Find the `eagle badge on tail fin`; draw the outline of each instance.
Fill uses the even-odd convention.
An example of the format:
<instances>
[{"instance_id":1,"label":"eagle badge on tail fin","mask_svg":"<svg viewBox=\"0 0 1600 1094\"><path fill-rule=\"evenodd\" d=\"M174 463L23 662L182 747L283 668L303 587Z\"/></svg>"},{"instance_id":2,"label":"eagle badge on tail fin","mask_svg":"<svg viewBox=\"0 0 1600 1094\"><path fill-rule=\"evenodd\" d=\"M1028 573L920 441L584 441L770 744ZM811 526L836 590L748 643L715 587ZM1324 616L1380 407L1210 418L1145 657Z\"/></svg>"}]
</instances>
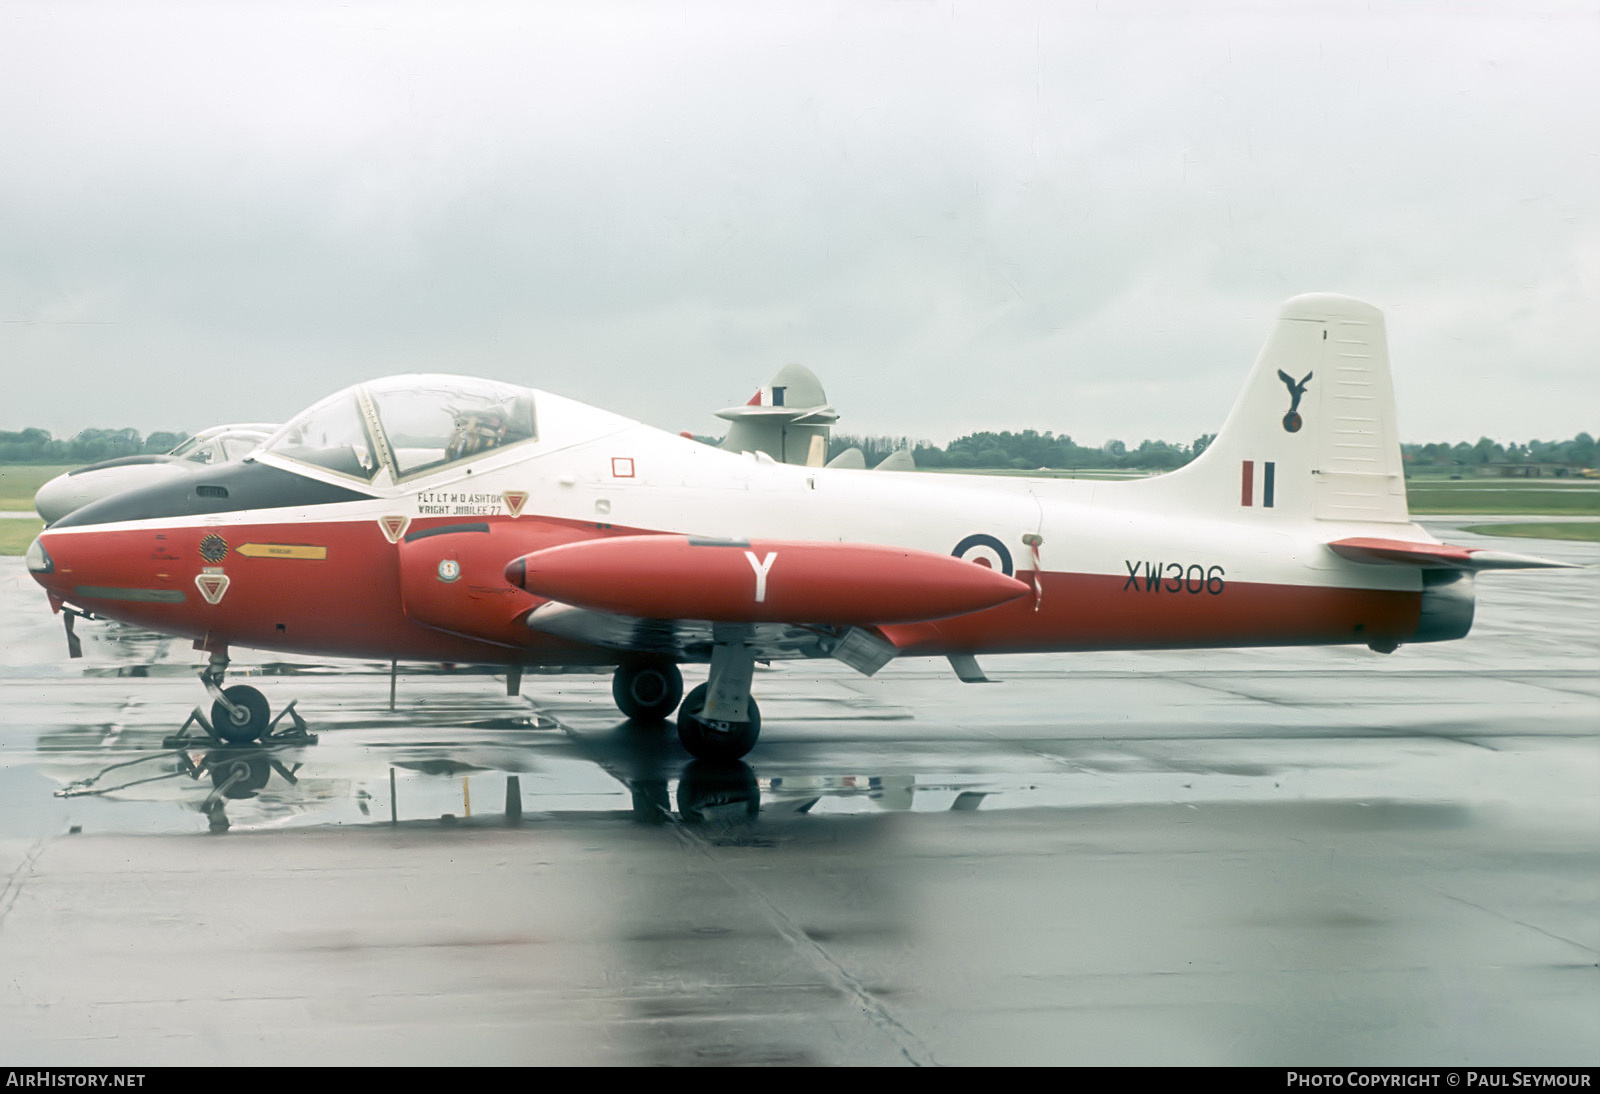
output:
<instances>
[{"instance_id":1,"label":"eagle badge on tail fin","mask_svg":"<svg viewBox=\"0 0 1600 1094\"><path fill-rule=\"evenodd\" d=\"M1276 373L1286 386L1291 397L1291 406L1282 420L1283 428L1290 433L1298 432L1304 423L1298 412L1298 407L1307 385L1314 374L1310 372L1296 384L1292 377L1281 369Z\"/></svg>"}]
</instances>

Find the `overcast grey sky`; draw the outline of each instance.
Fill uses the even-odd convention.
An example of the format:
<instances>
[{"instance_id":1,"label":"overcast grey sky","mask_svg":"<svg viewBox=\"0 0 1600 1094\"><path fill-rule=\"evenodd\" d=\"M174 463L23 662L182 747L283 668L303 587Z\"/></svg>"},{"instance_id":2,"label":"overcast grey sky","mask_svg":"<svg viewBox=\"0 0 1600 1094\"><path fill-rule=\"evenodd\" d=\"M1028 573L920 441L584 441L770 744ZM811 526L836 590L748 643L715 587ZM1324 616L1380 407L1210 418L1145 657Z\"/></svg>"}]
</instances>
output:
<instances>
[{"instance_id":1,"label":"overcast grey sky","mask_svg":"<svg viewBox=\"0 0 1600 1094\"><path fill-rule=\"evenodd\" d=\"M326 392L367 377L407 371L465 371L544 387L670 428L721 432L711 410L742 401L787 360L816 370L849 431L906 433L940 442L976 429L1052 428L1083 441L1191 438L1219 427L1282 299L1322 289L1362 296L1387 311L1403 439L1564 438L1600 423L1600 3L847 3L83 4L0 2L0 428L199 428L229 420L281 420Z\"/></svg>"}]
</instances>

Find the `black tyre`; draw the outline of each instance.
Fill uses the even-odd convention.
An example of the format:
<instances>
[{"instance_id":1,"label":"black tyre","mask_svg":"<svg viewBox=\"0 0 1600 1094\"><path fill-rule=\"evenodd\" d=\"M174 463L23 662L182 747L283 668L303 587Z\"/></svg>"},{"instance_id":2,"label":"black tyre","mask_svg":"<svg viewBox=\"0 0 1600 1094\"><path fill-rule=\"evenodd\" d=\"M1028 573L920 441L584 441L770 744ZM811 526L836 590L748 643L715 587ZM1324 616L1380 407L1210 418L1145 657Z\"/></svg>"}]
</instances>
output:
<instances>
[{"instance_id":1,"label":"black tyre","mask_svg":"<svg viewBox=\"0 0 1600 1094\"><path fill-rule=\"evenodd\" d=\"M679 816L687 824L720 823L724 825L742 825L757 820L760 810L760 790L755 774L748 766L739 761L721 762L696 759L687 765L680 777L677 793Z\"/></svg>"},{"instance_id":2,"label":"black tyre","mask_svg":"<svg viewBox=\"0 0 1600 1094\"><path fill-rule=\"evenodd\" d=\"M684 700L679 710L677 727L680 741L685 749L697 759L712 761L734 761L747 754L757 742L760 731L760 715L758 706L752 697L747 704L748 722L707 721L699 717L706 701L708 686L703 684L693 689Z\"/></svg>"},{"instance_id":3,"label":"black tyre","mask_svg":"<svg viewBox=\"0 0 1600 1094\"><path fill-rule=\"evenodd\" d=\"M234 799L249 798L265 787L272 774L267 751L260 748L215 750L207 754L205 761L214 788L226 798Z\"/></svg>"},{"instance_id":4,"label":"black tyre","mask_svg":"<svg viewBox=\"0 0 1600 1094\"><path fill-rule=\"evenodd\" d=\"M683 696L683 679L677 664L662 661L621 665L616 670L613 680L613 697L620 711L628 718L639 721L661 721L670 716Z\"/></svg>"},{"instance_id":5,"label":"black tyre","mask_svg":"<svg viewBox=\"0 0 1600 1094\"><path fill-rule=\"evenodd\" d=\"M231 743L239 744L255 740L266 730L270 720L270 705L262 693L253 687L241 685L225 689L222 694L239 709L237 716L220 702L214 703L211 714L212 724L218 736Z\"/></svg>"}]
</instances>

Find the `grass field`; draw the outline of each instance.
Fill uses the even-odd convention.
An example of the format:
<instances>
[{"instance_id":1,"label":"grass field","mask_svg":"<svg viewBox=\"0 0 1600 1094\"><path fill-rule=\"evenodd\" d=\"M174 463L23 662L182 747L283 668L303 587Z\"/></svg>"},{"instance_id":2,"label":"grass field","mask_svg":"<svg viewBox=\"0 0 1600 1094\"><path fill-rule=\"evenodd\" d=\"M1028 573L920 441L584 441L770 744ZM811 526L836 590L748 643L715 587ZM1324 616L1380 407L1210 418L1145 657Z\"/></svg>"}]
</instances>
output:
<instances>
[{"instance_id":1,"label":"grass field","mask_svg":"<svg viewBox=\"0 0 1600 1094\"><path fill-rule=\"evenodd\" d=\"M1571 479L1505 480L1454 480L1442 479L1410 479L1407 484L1408 501L1411 513L1421 515L1437 514L1560 516L1600 515L1600 481ZM1115 470L1025 471L975 469L976 473L1015 476L1103 479L1142 477L1144 473ZM955 473L959 469L940 469Z\"/></svg>"},{"instance_id":2,"label":"grass field","mask_svg":"<svg viewBox=\"0 0 1600 1094\"><path fill-rule=\"evenodd\" d=\"M1408 483L1408 496L1412 513L1437 513L1503 515L1600 515L1600 481L1508 480L1499 482L1480 480L1445 481L1425 481Z\"/></svg>"},{"instance_id":3,"label":"grass field","mask_svg":"<svg viewBox=\"0 0 1600 1094\"><path fill-rule=\"evenodd\" d=\"M36 519L0 519L0 556L19 556L23 554L43 527L43 521Z\"/></svg>"},{"instance_id":4,"label":"grass field","mask_svg":"<svg viewBox=\"0 0 1600 1094\"><path fill-rule=\"evenodd\" d=\"M0 465L0 511L31 511L33 507L33 498L40 486L64 471L71 470L71 466L49 465Z\"/></svg>"},{"instance_id":5,"label":"grass field","mask_svg":"<svg viewBox=\"0 0 1600 1094\"><path fill-rule=\"evenodd\" d=\"M1111 469L1026 469L984 468L918 468L919 471L948 474L976 474L1007 477L1050 478L1108 480L1135 479L1149 477L1152 473L1141 470Z\"/></svg>"},{"instance_id":6,"label":"grass field","mask_svg":"<svg viewBox=\"0 0 1600 1094\"><path fill-rule=\"evenodd\" d=\"M1600 542L1600 522L1576 521L1559 522L1537 522L1463 526L1461 530L1479 534L1594 542Z\"/></svg>"}]
</instances>

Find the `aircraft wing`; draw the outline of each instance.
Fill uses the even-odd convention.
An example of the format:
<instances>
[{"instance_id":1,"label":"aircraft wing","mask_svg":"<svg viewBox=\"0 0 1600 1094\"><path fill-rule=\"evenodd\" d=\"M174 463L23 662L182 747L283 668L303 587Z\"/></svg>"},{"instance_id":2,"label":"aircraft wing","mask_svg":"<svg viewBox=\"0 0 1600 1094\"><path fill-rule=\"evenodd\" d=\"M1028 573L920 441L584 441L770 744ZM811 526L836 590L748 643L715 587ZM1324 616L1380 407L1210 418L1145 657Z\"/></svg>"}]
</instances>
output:
<instances>
[{"instance_id":1,"label":"aircraft wing","mask_svg":"<svg viewBox=\"0 0 1600 1094\"><path fill-rule=\"evenodd\" d=\"M1455 569L1475 572L1496 569L1571 568L1573 564L1513 553L1445 544L1363 537L1355 537L1327 543L1328 548L1342 557L1361 563Z\"/></svg>"},{"instance_id":2,"label":"aircraft wing","mask_svg":"<svg viewBox=\"0 0 1600 1094\"><path fill-rule=\"evenodd\" d=\"M583 608L552 601L540 606L526 617L528 627L554 636L602 648L637 653L659 654L690 662L709 662L714 641L713 625L710 621L648 619ZM751 625L744 643L752 648L756 660L765 661L832 657L870 676L895 656L897 648L873 629L819 625L765 623Z\"/></svg>"}]
</instances>

